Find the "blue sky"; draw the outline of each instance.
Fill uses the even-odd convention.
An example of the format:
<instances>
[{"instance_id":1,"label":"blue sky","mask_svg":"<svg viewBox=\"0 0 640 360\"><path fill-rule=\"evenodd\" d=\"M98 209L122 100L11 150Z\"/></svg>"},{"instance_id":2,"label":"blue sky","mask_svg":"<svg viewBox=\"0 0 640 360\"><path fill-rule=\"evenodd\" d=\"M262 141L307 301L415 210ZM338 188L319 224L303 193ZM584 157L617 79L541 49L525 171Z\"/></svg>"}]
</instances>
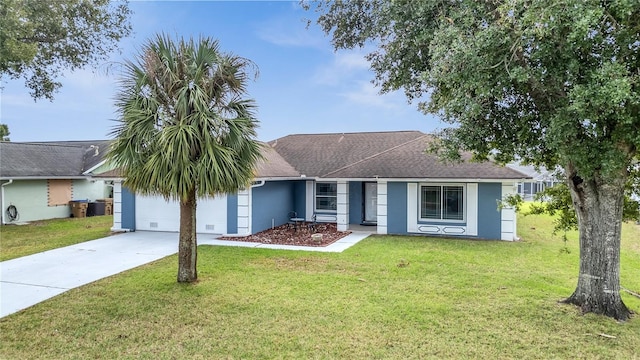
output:
<instances>
[{"instance_id":1,"label":"blue sky","mask_svg":"<svg viewBox=\"0 0 640 360\"><path fill-rule=\"evenodd\" d=\"M192 37L208 36L219 40L221 49L249 59L258 65L260 76L250 85L249 96L257 101L259 126L258 138L266 142L289 134L343 132L409 130L432 131L444 125L437 119L420 113L415 104L408 104L402 92L380 95L370 81L374 75L364 57L365 51L361 50L334 52L329 40L315 24L307 29L305 20L315 14L302 10L297 1L203 1L195 2L131 1L133 34L121 42L122 54L113 54L111 61L115 63L134 58L140 45L156 33L164 32L174 36ZM118 71L105 72L108 66L104 64L96 69L89 68L66 74L62 80L63 88L56 94L53 103L46 100L32 101L22 79L3 82L0 113L1 122L9 125L11 141L95 140L107 138L116 115L113 100L117 87Z\"/></svg>"}]
</instances>

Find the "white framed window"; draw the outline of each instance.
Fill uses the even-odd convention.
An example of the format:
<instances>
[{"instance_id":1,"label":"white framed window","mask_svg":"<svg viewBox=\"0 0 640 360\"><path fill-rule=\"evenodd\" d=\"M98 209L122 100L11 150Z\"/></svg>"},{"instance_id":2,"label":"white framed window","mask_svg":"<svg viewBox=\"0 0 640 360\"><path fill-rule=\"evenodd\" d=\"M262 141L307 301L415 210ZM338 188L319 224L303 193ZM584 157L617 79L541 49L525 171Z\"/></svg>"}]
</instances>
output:
<instances>
[{"instance_id":1,"label":"white framed window","mask_svg":"<svg viewBox=\"0 0 640 360\"><path fill-rule=\"evenodd\" d=\"M315 211L328 211L333 212L337 211L337 182L316 182L315 191Z\"/></svg>"},{"instance_id":2,"label":"white framed window","mask_svg":"<svg viewBox=\"0 0 640 360\"><path fill-rule=\"evenodd\" d=\"M423 220L453 221L465 221L465 196L466 189L464 185L460 184L421 184L419 195L420 219Z\"/></svg>"}]
</instances>

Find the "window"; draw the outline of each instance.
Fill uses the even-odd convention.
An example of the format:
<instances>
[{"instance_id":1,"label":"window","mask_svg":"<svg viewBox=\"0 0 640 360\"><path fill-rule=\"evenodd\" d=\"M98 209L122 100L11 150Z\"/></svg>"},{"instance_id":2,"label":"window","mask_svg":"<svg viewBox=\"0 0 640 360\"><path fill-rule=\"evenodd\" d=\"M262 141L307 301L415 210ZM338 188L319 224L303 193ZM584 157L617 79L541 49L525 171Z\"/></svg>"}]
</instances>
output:
<instances>
[{"instance_id":1,"label":"window","mask_svg":"<svg viewBox=\"0 0 640 360\"><path fill-rule=\"evenodd\" d=\"M337 211L337 183L316 183L316 195L315 193L316 210L333 211Z\"/></svg>"},{"instance_id":2,"label":"window","mask_svg":"<svg viewBox=\"0 0 640 360\"><path fill-rule=\"evenodd\" d=\"M464 220L464 187L459 185L422 185L420 192L420 218L426 220L449 220L460 221Z\"/></svg>"}]
</instances>

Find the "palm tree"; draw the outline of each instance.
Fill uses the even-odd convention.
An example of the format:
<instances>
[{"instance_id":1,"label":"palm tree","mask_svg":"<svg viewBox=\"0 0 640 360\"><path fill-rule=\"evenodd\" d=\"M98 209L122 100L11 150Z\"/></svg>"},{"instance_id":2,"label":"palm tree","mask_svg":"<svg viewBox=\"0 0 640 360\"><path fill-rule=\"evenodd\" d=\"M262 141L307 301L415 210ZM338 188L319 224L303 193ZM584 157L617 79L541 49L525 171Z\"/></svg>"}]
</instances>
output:
<instances>
[{"instance_id":1,"label":"palm tree","mask_svg":"<svg viewBox=\"0 0 640 360\"><path fill-rule=\"evenodd\" d=\"M210 197L225 193L233 193L251 183L256 162L260 157L260 144L256 139L257 121L254 114L255 104L253 100L243 98L247 93L247 83L251 77L246 70L253 70L253 77L257 76L257 69L252 61L219 51L218 41L203 36L196 42L192 39L175 41L162 33L143 45L136 62L129 61L124 64L124 71L116 98L118 118L112 134L116 138L109 152L109 159L123 171L124 185L139 194L157 194L180 201L180 220L178 282L192 282L197 280L196 202L198 197Z\"/></svg>"}]
</instances>

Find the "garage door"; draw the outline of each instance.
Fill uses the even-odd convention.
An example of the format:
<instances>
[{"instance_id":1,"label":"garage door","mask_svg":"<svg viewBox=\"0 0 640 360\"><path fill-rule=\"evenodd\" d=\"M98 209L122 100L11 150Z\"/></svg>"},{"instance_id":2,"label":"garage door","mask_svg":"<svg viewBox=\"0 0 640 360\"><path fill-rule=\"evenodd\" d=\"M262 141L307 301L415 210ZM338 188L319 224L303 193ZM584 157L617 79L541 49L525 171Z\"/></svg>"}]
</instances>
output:
<instances>
[{"instance_id":1,"label":"garage door","mask_svg":"<svg viewBox=\"0 0 640 360\"><path fill-rule=\"evenodd\" d=\"M179 231L179 203L173 200L167 201L162 196L148 196L136 195L135 205L136 221L136 230L155 231ZM197 233L207 233L222 234L226 233L227 216L226 211L226 196L198 199L196 219Z\"/></svg>"}]
</instances>

